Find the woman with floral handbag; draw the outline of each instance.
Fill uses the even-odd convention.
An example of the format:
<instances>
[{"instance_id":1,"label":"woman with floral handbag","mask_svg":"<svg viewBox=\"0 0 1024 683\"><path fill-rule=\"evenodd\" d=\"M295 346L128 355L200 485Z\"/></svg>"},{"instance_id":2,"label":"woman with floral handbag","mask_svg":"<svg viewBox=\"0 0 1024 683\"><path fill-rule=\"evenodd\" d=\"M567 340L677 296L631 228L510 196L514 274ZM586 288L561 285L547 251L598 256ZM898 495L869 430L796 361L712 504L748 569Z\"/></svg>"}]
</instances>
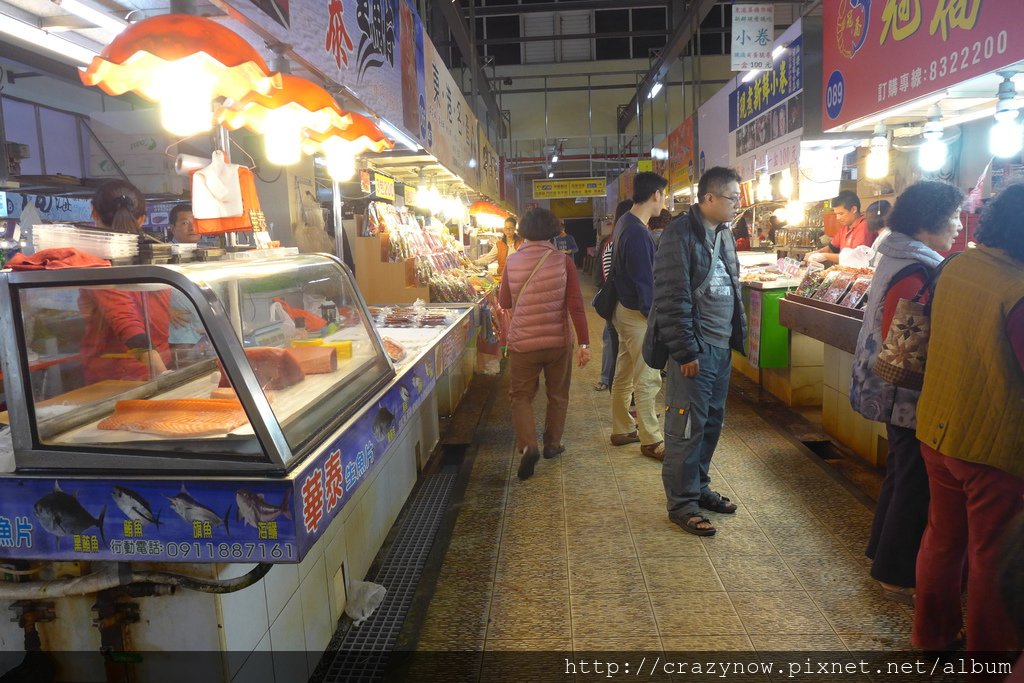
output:
<instances>
[{"instance_id":1,"label":"woman with floral handbag","mask_svg":"<svg viewBox=\"0 0 1024 683\"><path fill-rule=\"evenodd\" d=\"M914 589L918 549L927 520L929 493L928 479L916 434L916 407L920 386L905 386L886 354L891 351L889 340L897 336L904 342L898 309L927 288L943 259L938 252L948 250L960 229L959 212L964 195L956 188L943 182L925 181L910 186L898 199L887 219L892 233L879 247L881 256L872 284L853 362L850 399L853 409L868 419L885 423L888 443L886 474L879 497L866 554L872 561L871 574L880 584L888 598L911 605ZM878 372L879 367L892 368L894 372Z\"/></svg>"}]
</instances>

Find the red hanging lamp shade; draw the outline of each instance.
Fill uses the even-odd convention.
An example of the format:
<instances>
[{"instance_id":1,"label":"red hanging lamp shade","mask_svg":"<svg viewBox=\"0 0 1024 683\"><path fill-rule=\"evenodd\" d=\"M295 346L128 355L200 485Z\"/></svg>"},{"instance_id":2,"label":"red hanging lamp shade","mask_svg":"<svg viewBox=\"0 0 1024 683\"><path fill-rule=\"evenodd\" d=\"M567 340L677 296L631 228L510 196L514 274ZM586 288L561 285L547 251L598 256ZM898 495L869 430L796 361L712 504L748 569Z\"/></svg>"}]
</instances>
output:
<instances>
[{"instance_id":1,"label":"red hanging lamp shade","mask_svg":"<svg viewBox=\"0 0 1024 683\"><path fill-rule=\"evenodd\" d=\"M496 216L502 218L510 216L508 212L504 210L492 203L484 200L480 200L471 204L469 208L470 215L481 215Z\"/></svg>"},{"instance_id":2,"label":"red hanging lamp shade","mask_svg":"<svg viewBox=\"0 0 1024 683\"><path fill-rule=\"evenodd\" d=\"M323 88L307 79L291 75L281 74L281 88L265 93L252 91L237 101L218 108L215 118L216 122L233 130L244 127L258 133L266 133L270 127L278 124L283 112L288 112L288 116L301 127L310 131L324 133L333 128L346 126L347 116L340 108L332 95Z\"/></svg>"},{"instance_id":3,"label":"red hanging lamp shade","mask_svg":"<svg viewBox=\"0 0 1024 683\"><path fill-rule=\"evenodd\" d=\"M214 123L210 104L215 97L241 99L251 92L267 93L281 85L280 75L271 75L265 62L255 49L236 33L210 19L190 15L168 14L151 17L128 27L79 74L84 85L99 87L111 96L134 92L150 101L160 103L164 127L175 134L188 135L210 129Z\"/></svg>"}]
</instances>

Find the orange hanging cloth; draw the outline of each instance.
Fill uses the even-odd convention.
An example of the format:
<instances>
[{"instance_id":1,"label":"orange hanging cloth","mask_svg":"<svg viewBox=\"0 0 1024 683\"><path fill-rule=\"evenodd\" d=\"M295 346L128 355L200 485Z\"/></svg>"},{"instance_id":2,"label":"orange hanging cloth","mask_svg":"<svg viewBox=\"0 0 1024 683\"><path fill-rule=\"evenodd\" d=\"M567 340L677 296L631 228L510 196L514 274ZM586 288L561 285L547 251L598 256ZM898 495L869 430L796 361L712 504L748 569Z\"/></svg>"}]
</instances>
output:
<instances>
[{"instance_id":1,"label":"orange hanging cloth","mask_svg":"<svg viewBox=\"0 0 1024 683\"><path fill-rule=\"evenodd\" d=\"M251 170L243 166L238 166L238 175L242 201L242 211L240 216L232 217L203 219L195 218L193 223L196 233L204 235L243 231L260 230L266 230L265 220L261 207L256 189L255 178Z\"/></svg>"}]
</instances>

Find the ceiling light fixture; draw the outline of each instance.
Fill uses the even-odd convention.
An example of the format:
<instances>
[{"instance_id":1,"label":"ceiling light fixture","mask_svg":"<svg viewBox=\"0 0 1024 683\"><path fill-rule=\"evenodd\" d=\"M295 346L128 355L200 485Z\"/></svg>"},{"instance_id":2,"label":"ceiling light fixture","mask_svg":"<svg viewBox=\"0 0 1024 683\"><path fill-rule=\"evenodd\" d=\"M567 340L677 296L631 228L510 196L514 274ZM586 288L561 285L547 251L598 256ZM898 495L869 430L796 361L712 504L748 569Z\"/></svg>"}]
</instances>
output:
<instances>
[{"instance_id":1,"label":"ceiling light fixture","mask_svg":"<svg viewBox=\"0 0 1024 683\"><path fill-rule=\"evenodd\" d=\"M56 4L68 12L116 35L122 31L129 25L127 21L115 16L87 5L79 0L51 0Z\"/></svg>"},{"instance_id":2,"label":"ceiling light fixture","mask_svg":"<svg viewBox=\"0 0 1024 683\"><path fill-rule=\"evenodd\" d=\"M1000 83L995 115L996 122L990 130L989 144L990 152L995 156L1001 158L1011 158L1019 155L1024 145L1024 128L1018 118L1019 112L1014 103L1016 92L1012 78L1013 72L1000 72L1004 80Z\"/></svg>"},{"instance_id":3,"label":"ceiling light fixture","mask_svg":"<svg viewBox=\"0 0 1024 683\"><path fill-rule=\"evenodd\" d=\"M658 92L659 94L663 87L663 85L661 82L656 82L652 87L648 96L648 99L652 99L657 96Z\"/></svg>"},{"instance_id":4,"label":"ceiling light fixture","mask_svg":"<svg viewBox=\"0 0 1024 683\"><path fill-rule=\"evenodd\" d=\"M389 137L412 151L419 151L420 145L399 129L385 120L381 118L377 122L381 130Z\"/></svg>"},{"instance_id":5,"label":"ceiling light fixture","mask_svg":"<svg viewBox=\"0 0 1024 683\"><path fill-rule=\"evenodd\" d=\"M948 148L943 139L942 111L938 105L934 104L929 110L928 119L924 126L922 134L924 141L920 148L918 157L921 168L926 172L937 172L942 168L946 161L948 154Z\"/></svg>"},{"instance_id":6,"label":"ceiling light fixture","mask_svg":"<svg viewBox=\"0 0 1024 683\"><path fill-rule=\"evenodd\" d=\"M886 177L889 171L889 144L887 128L884 123L880 122L876 125L870 144L870 150L865 161L865 173L868 179L880 179Z\"/></svg>"},{"instance_id":7,"label":"ceiling light fixture","mask_svg":"<svg viewBox=\"0 0 1024 683\"><path fill-rule=\"evenodd\" d=\"M79 75L84 85L99 87L108 94L117 96L130 91L160 105L161 125L171 133L185 138L213 128L212 101L219 97L239 100L254 91L265 95L281 84L280 75L272 75L260 54L239 35L211 19L185 14L165 14L149 18L125 28Z\"/></svg>"},{"instance_id":8,"label":"ceiling light fixture","mask_svg":"<svg viewBox=\"0 0 1024 683\"><path fill-rule=\"evenodd\" d=\"M94 51L79 45L31 24L22 21L5 14L0 14L0 33L30 42L32 44L83 64L87 64L98 54Z\"/></svg>"}]
</instances>

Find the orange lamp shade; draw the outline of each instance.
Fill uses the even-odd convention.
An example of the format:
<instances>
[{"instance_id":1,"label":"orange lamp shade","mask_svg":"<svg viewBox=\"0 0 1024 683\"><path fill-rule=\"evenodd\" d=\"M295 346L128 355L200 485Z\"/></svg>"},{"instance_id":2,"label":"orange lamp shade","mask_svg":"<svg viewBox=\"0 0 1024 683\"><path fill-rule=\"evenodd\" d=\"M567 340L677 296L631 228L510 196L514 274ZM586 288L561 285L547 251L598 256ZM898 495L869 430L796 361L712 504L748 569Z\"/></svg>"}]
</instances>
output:
<instances>
[{"instance_id":1,"label":"orange lamp shade","mask_svg":"<svg viewBox=\"0 0 1024 683\"><path fill-rule=\"evenodd\" d=\"M281 88L264 93L253 91L237 101L219 108L215 116L216 122L232 130L244 127L257 133L265 133L281 121L282 116L287 116L291 124L319 133L325 133L333 128L343 128L349 125L349 120L337 104L333 96L320 86L304 78L281 74Z\"/></svg>"},{"instance_id":2,"label":"orange lamp shade","mask_svg":"<svg viewBox=\"0 0 1024 683\"><path fill-rule=\"evenodd\" d=\"M184 135L210 129L213 122L210 104L215 97L240 99L252 91L267 93L280 86L280 75L271 76L267 65L257 52L238 34L212 20L190 15L168 14L151 17L128 27L79 74L84 85L98 87L112 95L134 92L151 101L160 103L164 127L174 133Z\"/></svg>"},{"instance_id":3,"label":"orange lamp shade","mask_svg":"<svg viewBox=\"0 0 1024 683\"><path fill-rule=\"evenodd\" d=\"M321 152L324 145L329 139L336 136L346 141L353 155L358 155L367 151L380 152L392 149L394 145L371 119L353 112L349 112L344 115L346 120L342 125L324 132L308 131L304 147L307 154Z\"/></svg>"},{"instance_id":4,"label":"orange lamp shade","mask_svg":"<svg viewBox=\"0 0 1024 683\"><path fill-rule=\"evenodd\" d=\"M510 214L499 207L490 202L479 200L470 205L469 210L470 215L483 215L496 216L502 218L508 217Z\"/></svg>"}]
</instances>

